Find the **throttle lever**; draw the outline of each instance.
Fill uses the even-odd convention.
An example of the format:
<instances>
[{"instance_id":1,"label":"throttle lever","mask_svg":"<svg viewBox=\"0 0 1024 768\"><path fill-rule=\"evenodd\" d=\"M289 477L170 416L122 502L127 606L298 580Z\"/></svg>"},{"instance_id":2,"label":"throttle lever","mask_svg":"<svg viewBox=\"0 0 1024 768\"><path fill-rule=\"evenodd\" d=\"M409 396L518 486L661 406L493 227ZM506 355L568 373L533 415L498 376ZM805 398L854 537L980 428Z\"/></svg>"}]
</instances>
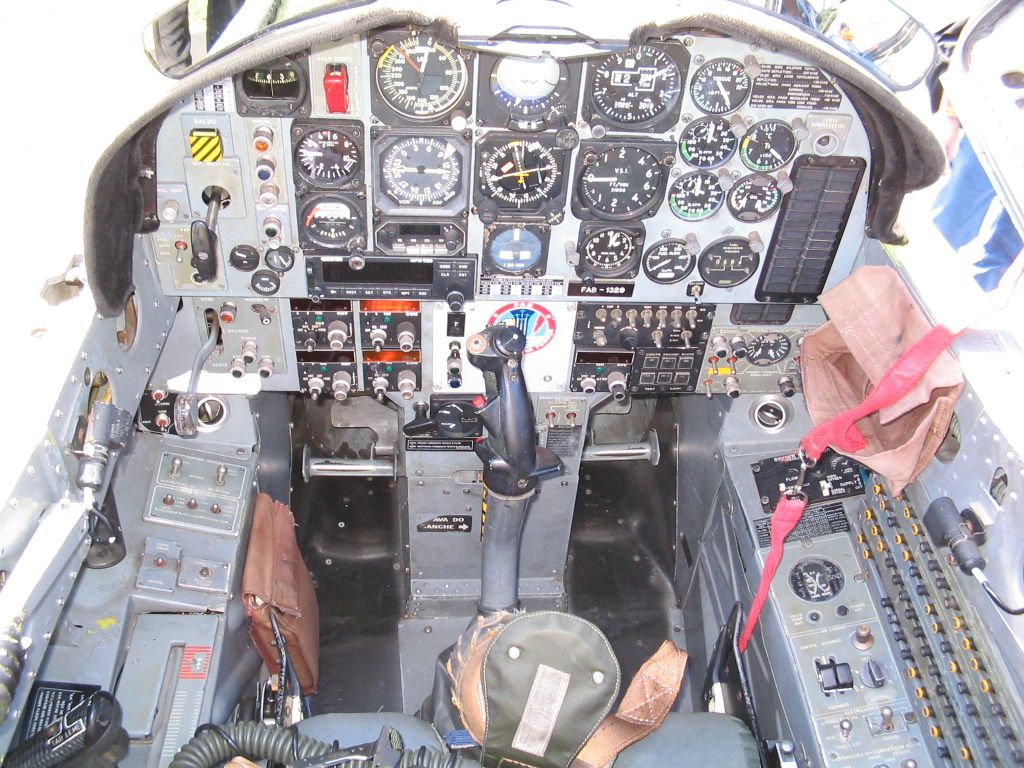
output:
<instances>
[{"instance_id":1,"label":"throttle lever","mask_svg":"<svg viewBox=\"0 0 1024 768\"><path fill-rule=\"evenodd\" d=\"M191 245L193 254L192 265L195 269L200 282L211 282L217 279L218 265L216 225L219 213L228 197L228 193L221 187L211 187L209 193L207 212L205 220L197 220L191 223Z\"/></svg>"}]
</instances>

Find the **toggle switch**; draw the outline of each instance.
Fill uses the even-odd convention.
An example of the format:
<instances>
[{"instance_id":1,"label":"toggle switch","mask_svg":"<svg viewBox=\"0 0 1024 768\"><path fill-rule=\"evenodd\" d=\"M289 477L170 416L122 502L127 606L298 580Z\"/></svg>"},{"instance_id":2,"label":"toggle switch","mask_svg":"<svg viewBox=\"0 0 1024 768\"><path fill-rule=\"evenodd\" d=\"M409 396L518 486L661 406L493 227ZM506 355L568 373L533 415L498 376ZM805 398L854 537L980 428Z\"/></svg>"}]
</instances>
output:
<instances>
[{"instance_id":1,"label":"toggle switch","mask_svg":"<svg viewBox=\"0 0 1024 768\"><path fill-rule=\"evenodd\" d=\"M327 63L323 78L323 85L327 109L330 114L346 114L350 111L348 67L343 63Z\"/></svg>"}]
</instances>

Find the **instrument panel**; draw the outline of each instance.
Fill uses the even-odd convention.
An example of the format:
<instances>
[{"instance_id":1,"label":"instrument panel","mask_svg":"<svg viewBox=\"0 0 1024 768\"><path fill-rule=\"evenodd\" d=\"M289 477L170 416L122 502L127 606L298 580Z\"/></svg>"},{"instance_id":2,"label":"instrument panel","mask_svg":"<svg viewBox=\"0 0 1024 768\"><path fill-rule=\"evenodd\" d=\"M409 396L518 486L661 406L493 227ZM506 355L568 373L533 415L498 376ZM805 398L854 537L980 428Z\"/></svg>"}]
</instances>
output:
<instances>
[{"instance_id":1,"label":"instrument panel","mask_svg":"<svg viewBox=\"0 0 1024 768\"><path fill-rule=\"evenodd\" d=\"M590 58L559 60L539 46L536 57L506 56L464 48L434 29L386 29L255 68L207 88L165 122L158 139L158 192L161 229L148 237L166 294L334 301L393 299L445 302L453 313L477 299L580 303L622 301L667 308L689 302L713 305L814 304L819 293L848 272L864 235L856 226L866 209L867 137L852 105L826 72L741 40L693 35L651 40ZM224 194L215 227L220 262L214 274L198 268L191 235L218 189Z\"/></svg>"}]
</instances>

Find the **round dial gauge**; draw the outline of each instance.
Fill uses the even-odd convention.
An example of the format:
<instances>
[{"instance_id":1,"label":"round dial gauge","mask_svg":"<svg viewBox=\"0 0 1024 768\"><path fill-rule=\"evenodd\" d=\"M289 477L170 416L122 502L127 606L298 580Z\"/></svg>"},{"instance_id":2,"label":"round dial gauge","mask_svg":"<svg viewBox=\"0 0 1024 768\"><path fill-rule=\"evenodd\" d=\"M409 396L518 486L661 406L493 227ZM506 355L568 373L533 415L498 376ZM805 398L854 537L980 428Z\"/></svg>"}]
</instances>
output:
<instances>
[{"instance_id":1,"label":"round dial gauge","mask_svg":"<svg viewBox=\"0 0 1024 768\"><path fill-rule=\"evenodd\" d=\"M497 104L516 118L543 117L552 107L565 100L569 85L569 70L565 64L550 56L531 58L505 56L498 60L491 73L490 80L491 91Z\"/></svg>"},{"instance_id":2,"label":"round dial gauge","mask_svg":"<svg viewBox=\"0 0 1024 768\"><path fill-rule=\"evenodd\" d=\"M744 165L754 171L767 172L778 170L787 164L795 155L798 143L790 126L784 121L776 119L769 119L757 123L750 128L740 142L740 158Z\"/></svg>"},{"instance_id":3,"label":"round dial gauge","mask_svg":"<svg viewBox=\"0 0 1024 768\"><path fill-rule=\"evenodd\" d=\"M721 208L724 200L724 193L715 174L703 170L685 174L678 179L671 188L668 199L670 208L674 215L686 221L697 221L709 218Z\"/></svg>"},{"instance_id":4,"label":"round dial gauge","mask_svg":"<svg viewBox=\"0 0 1024 768\"><path fill-rule=\"evenodd\" d=\"M327 248L346 248L351 246L353 239L362 235L362 222L357 209L344 198L328 195L310 199L300 211L300 226L302 237L317 245Z\"/></svg>"},{"instance_id":5,"label":"round dial gauge","mask_svg":"<svg viewBox=\"0 0 1024 768\"><path fill-rule=\"evenodd\" d=\"M766 366L778 363L785 359L791 351L791 341L786 335L776 332L772 332L759 335L752 340L748 347L748 359L753 365Z\"/></svg>"},{"instance_id":6,"label":"round dial gauge","mask_svg":"<svg viewBox=\"0 0 1024 768\"><path fill-rule=\"evenodd\" d=\"M656 118L672 108L678 100L681 89L681 75L679 67L669 54L660 48L650 45L638 45L625 50L612 53L599 64L595 71L591 95L595 109L609 120L624 125L633 125L647 122Z\"/></svg>"},{"instance_id":7,"label":"round dial gauge","mask_svg":"<svg viewBox=\"0 0 1024 768\"><path fill-rule=\"evenodd\" d=\"M835 562L823 557L809 557L801 560L794 565L790 572L789 579L792 590L801 599L811 602L824 602L835 598L842 590L845 584L845 578L841 569Z\"/></svg>"},{"instance_id":8,"label":"round dial gauge","mask_svg":"<svg viewBox=\"0 0 1024 768\"><path fill-rule=\"evenodd\" d=\"M585 167L580 177L579 188L579 197L583 205L597 216L620 217L630 217L639 214L653 206L657 201L657 195L666 169L654 154L642 148L630 146L619 146L606 149L596 154L590 154L584 157Z\"/></svg>"},{"instance_id":9,"label":"round dial gauge","mask_svg":"<svg viewBox=\"0 0 1024 768\"><path fill-rule=\"evenodd\" d=\"M340 186L351 179L361 167L361 152L358 145L348 134L334 129L322 128L311 130L305 134L299 142L296 149L296 165L301 176L308 181L320 186Z\"/></svg>"},{"instance_id":10,"label":"round dial gauge","mask_svg":"<svg viewBox=\"0 0 1024 768\"><path fill-rule=\"evenodd\" d=\"M756 222L764 220L774 214L781 204L782 194L777 182L772 176L762 173L754 173L742 178L736 182L727 195L727 203L730 210L737 219L744 222Z\"/></svg>"},{"instance_id":11,"label":"round dial gauge","mask_svg":"<svg viewBox=\"0 0 1024 768\"><path fill-rule=\"evenodd\" d=\"M681 281L691 273L695 265L695 259L687 251L685 241L678 239L666 239L655 244L644 254L642 264L644 272L651 281L660 284L669 284Z\"/></svg>"},{"instance_id":12,"label":"round dial gauge","mask_svg":"<svg viewBox=\"0 0 1024 768\"><path fill-rule=\"evenodd\" d=\"M705 113L718 115L732 112L739 108L747 99L751 86L751 79L740 62L727 58L713 59L701 67L694 76L690 88L690 95L696 106Z\"/></svg>"},{"instance_id":13,"label":"round dial gauge","mask_svg":"<svg viewBox=\"0 0 1024 768\"><path fill-rule=\"evenodd\" d=\"M264 257L266 266L275 272L280 273L284 273L292 269L295 263L295 256L293 251L286 246L278 246L280 247L270 249L266 252Z\"/></svg>"},{"instance_id":14,"label":"round dial gauge","mask_svg":"<svg viewBox=\"0 0 1024 768\"><path fill-rule=\"evenodd\" d=\"M392 110L408 118L419 120L428 120L442 115L456 106L461 100L467 88L468 76L466 64L457 52L426 34L415 34L386 48L377 61L375 72L376 86L382 98Z\"/></svg>"},{"instance_id":15,"label":"round dial gauge","mask_svg":"<svg viewBox=\"0 0 1024 768\"><path fill-rule=\"evenodd\" d=\"M229 255L229 264L234 268L244 272L250 272L256 269L259 265L259 253L255 247L244 244L234 246Z\"/></svg>"},{"instance_id":16,"label":"round dial gauge","mask_svg":"<svg viewBox=\"0 0 1024 768\"><path fill-rule=\"evenodd\" d=\"M759 256L751 250L748 239L741 237L727 237L713 243L704 250L698 259L698 267L701 275L708 285L720 288L727 288L739 285L753 276L759 264Z\"/></svg>"},{"instance_id":17,"label":"round dial gauge","mask_svg":"<svg viewBox=\"0 0 1024 768\"><path fill-rule=\"evenodd\" d=\"M680 154L685 162L697 168L710 169L723 165L733 156L737 148L738 140L732 130L728 120L720 117L706 117L690 122L683 131L679 144Z\"/></svg>"},{"instance_id":18,"label":"round dial gauge","mask_svg":"<svg viewBox=\"0 0 1024 768\"><path fill-rule=\"evenodd\" d=\"M242 76L243 91L246 97L253 100L296 100L301 96L302 88L302 83L298 69L293 66L270 66L246 70Z\"/></svg>"},{"instance_id":19,"label":"round dial gauge","mask_svg":"<svg viewBox=\"0 0 1024 768\"><path fill-rule=\"evenodd\" d=\"M584 241L580 250L584 262L589 270L602 276L613 277L625 274L635 265L638 253L634 234L626 230L614 228L608 228L597 231Z\"/></svg>"},{"instance_id":20,"label":"round dial gauge","mask_svg":"<svg viewBox=\"0 0 1024 768\"><path fill-rule=\"evenodd\" d=\"M493 266L500 271L511 274L520 274L530 270L537 266L543 254L543 244L541 238L532 230L520 227L511 227L495 234L488 244L488 255Z\"/></svg>"},{"instance_id":21,"label":"round dial gauge","mask_svg":"<svg viewBox=\"0 0 1024 768\"><path fill-rule=\"evenodd\" d=\"M431 207L441 206L450 201L461 191L461 180L463 161L462 154L452 142L440 137L417 137L401 138L389 146L381 156L380 190L397 204L402 206Z\"/></svg>"},{"instance_id":22,"label":"round dial gauge","mask_svg":"<svg viewBox=\"0 0 1024 768\"><path fill-rule=\"evenodd\" d=\"M251 289L258 294L265 296L269 296L277 293L281 285L280 275L268 269L261 269L253 274L250 284Z\"/></svg>"},{"instance_id":23,"label":"round dial gauge","mask_svg":"<svg viewBox=\"0 0 1024 768\"><path fill-rule=\"evenodd\" d=\"M482 193L507 207L518 208L533 207L549 198L561 176L557 158L552 150L535 140L514 139L484 151L481 156L479 175Z\"/></svg>"}]
</instances>

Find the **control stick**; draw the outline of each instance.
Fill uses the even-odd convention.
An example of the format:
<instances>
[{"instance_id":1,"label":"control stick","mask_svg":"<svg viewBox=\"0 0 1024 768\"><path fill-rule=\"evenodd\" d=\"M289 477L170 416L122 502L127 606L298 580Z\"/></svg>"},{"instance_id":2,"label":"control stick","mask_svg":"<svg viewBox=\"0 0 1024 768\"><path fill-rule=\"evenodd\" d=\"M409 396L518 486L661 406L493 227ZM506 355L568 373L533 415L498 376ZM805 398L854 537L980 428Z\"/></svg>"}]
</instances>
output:
<instances>
[{"instance_id":1,"label":"control stick","mask_svg":"<svg viewBox=\"0 0 1024 768\"><path fill-rule=\"evenodd\" d=\"M487 399L478 416L487 430L487 437L476 442L475 451L483 463L484 501L487 514L483 538L481 611L490 612L514 609L518 603L518 571L522 531L530 502L541 479L562 473L563 466L560 458L537 443L533 409L522 368L526 337L520 329L506 324L488 327L468 338L466 345L468 361L483 372Z\"/></svg>"}]
</instances>

